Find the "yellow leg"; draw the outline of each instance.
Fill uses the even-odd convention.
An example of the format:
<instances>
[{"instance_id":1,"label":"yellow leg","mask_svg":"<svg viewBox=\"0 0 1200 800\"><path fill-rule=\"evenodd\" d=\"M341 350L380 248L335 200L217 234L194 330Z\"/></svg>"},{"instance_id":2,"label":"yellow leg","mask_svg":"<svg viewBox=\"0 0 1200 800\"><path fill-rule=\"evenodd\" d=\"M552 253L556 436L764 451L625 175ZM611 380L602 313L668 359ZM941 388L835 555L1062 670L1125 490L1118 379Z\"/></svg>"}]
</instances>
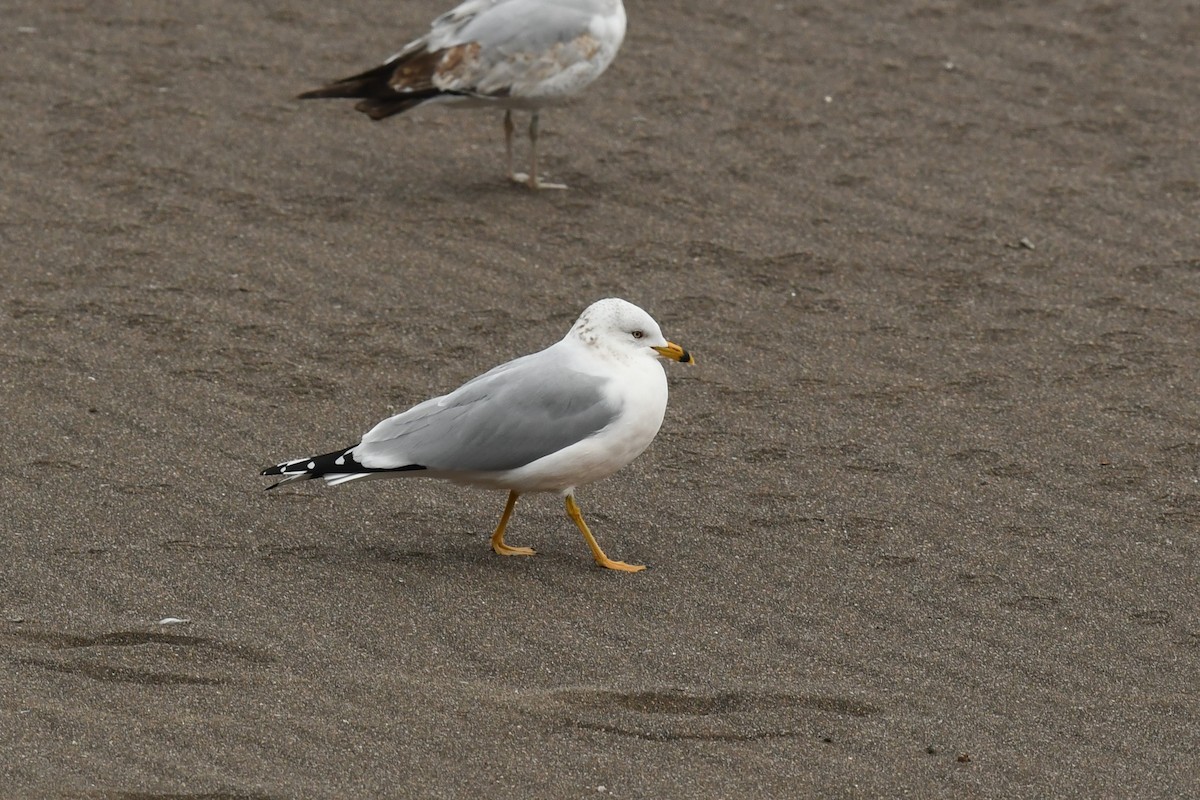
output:
<instances>
[{"instance_id":1,"label":"yellow leg","mask_svg":"<svg viewBox=\"0 0 1200 800\"><path fill-rule=\"evenodd\" d=\"M567 495L565 499L566 512L579 529L592 552L594 559L599 566L611 569L628 572L637 572L645 569L645 565L632 565L624 562L611 560L603 552L591 533L582 516L581 512L572 495Z\"/></svg>"},{"instance_id":2,"label":"yellow leg","mask_svg":"<svg viewBox=\"0 0 1200 800\"><path fill-rule=\"evenodd\" d=\"M510 491L504 512L491 538L491 546L494 552L502 556L534 555L535 551L528 547L518 547L507 545L504 540L505 530L520 495L515 491Z\"/></svg>"}]
</instances>

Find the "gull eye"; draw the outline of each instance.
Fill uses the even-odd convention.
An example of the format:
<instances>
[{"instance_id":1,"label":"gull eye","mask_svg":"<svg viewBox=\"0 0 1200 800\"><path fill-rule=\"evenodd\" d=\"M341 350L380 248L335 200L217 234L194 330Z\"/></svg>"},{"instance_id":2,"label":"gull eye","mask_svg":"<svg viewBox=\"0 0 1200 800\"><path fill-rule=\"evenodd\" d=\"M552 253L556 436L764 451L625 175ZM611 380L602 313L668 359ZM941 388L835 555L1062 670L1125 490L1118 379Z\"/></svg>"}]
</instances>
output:
<instances>
[{"instance_id":1,"label":"gull eye","mask_svg":"<svg viewBox=\"0 0 1200 800\"><path fill-rule=\"evenodd\" d=\"M635 330L631 332L634 339L640 339L644 338L644 332L640 330Z\"/></svg>"}]
</instances>

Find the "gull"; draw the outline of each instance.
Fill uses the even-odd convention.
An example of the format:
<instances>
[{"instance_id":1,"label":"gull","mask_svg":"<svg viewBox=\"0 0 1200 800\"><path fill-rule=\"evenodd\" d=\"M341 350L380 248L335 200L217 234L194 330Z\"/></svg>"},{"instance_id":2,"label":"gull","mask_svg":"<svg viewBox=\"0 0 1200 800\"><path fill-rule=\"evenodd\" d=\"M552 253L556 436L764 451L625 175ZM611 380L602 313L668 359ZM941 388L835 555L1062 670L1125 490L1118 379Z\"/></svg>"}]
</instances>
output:
<instances>
[{"instance_id":1,"label":"gull","mask_svg":"<svg viewBox=\"0 0 1200 800\"><path fill-rule=\"evenodd\" d=\"M508 178L535 188L566 188L564 184L545 183L537 173L539 109L564 101L597 79L611 63L625 36L626 16L621 0L469 0L432 21L430 32L408 44L380 66L299 95L299 99L324 98L360 98L355 108L376 121L425 104L448 104L459 107L493 106L504 110ZM513 110L530 111L530 173L513 172Z\"/></svg>"},{"instance_id":2,"label":"gull","mask_svg":"<svg viewBox=\"0 0 1200 800\"><path fill-rule=\"evenodd\" d=\"M645 567L607 558L586 524L574 496L575 488L612 475L637 457L653 441L664 419L668 394L666 375L659 358L690 364L695 361L688 351L664 338L658 324L646 311L624 300L609 297L587 307L564 338L545 349L495 367L444 396L434 397L377 424L355 445L320 455L286 461L261 471L262 476L284 476L268 490L293 481L322 478L331 486L366 478L426 476L489 489L508 490L507 504L490 540L493 551L502 556L534 556L534 549L506 544L505 532L519 496L532 492L557 492L564 498L566 512L582 534L598 566L633 573Z\"/></svg>"}]
</instances>

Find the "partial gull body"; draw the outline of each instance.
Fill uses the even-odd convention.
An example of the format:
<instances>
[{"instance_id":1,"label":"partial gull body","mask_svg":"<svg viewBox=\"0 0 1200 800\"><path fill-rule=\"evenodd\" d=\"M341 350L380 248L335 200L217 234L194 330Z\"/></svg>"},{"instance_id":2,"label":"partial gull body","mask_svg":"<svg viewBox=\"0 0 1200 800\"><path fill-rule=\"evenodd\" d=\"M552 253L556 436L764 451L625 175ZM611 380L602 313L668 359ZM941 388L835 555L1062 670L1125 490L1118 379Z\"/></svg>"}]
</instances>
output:
<instances>
[{"instance_id":1,"label":"partial gull body","mask_svg":"<svg viewBox=\"0 0 1200 800\"><path fill-rule=\"evenodd\" d=\"M690 353L664 338L658 324L642 308L612 297L589 305L562 340L539 352L510 361L475 378L449 394L431 399L375 425L356 445L317 456L290 460L264 470L260 474L284 476L272 488L293 481L322 477L330 486L365 478L424 476L509 492L506 508L491 538L492 549L499 555L534 555L533 549L505 544L505 530L519 495L530 492L558 492L565 498L566 511L581 532L600 567L635 572L645 568L608 559L592 536L573 497L576 487L607 477L632 461L651 443L663 422L668 394L666 378L659 358L693 364Z\"/></svg>"},{"instance_id":2,"label":"partial gull body","mask_svg":"<svg viewBox=\"0 0 1200 800\"><path fill-rule=\"evenodd\" d=\"M504 125L509 178L534 188L567 188L540 180L537 169L539 109L565 100L593 82L611 63L625 36L626 16L621 0L469 0L434 20L428 33L408 44L380 66L302 94L300 98L360 98L356 109L377 120L426 104L439 103L467 107L494 106L505 110ZM532 111L529 133L531 148L530 173L513 172L513 110Z\"/></svg>"}]
</instances>

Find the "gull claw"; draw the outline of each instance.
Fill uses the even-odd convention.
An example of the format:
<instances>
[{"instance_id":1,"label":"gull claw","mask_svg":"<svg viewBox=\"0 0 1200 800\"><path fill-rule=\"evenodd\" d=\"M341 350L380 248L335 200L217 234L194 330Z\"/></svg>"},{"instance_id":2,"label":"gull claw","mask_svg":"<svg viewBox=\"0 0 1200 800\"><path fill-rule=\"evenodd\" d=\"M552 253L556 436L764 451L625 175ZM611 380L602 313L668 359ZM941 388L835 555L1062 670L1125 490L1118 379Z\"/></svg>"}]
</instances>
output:
<instances>
[{"instance_id":1,"label":"gull claw","mask_svg":"<svg viewBox=\"0 0 1200 800\"><path fill-rule=\"evenodd\" d=\"M521 172L517 172L510 175L510 180L516 183L523 184L534 190L548 189L563 190L569 189L566 184L546 182L539 176L535 178L531 179L527 173Z\"/></svg>"}]
</instances>

